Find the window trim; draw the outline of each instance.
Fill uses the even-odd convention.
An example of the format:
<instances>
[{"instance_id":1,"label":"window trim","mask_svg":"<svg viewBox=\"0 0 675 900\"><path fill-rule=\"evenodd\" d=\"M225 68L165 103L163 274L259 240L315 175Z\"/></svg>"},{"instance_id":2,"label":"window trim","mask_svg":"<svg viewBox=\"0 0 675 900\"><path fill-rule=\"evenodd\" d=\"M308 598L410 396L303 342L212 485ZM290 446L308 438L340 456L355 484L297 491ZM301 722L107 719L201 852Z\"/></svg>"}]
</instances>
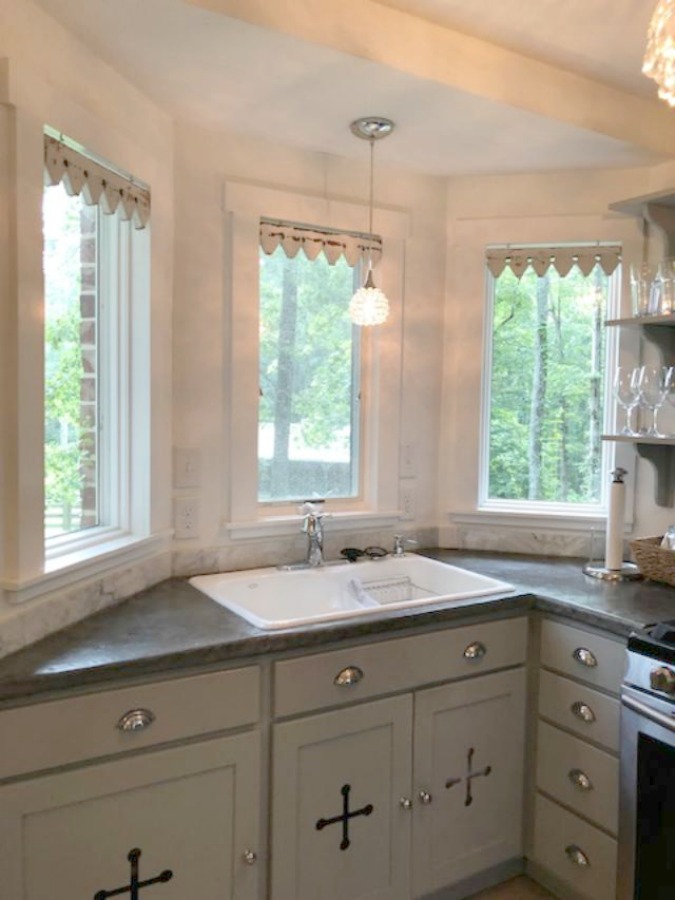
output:
<instances>
[{"instance_id":1,"label":"window trim","mask_svg":"<svg viewBox=\"0 0 675 900\"><path fill-rule=\"evenodd\" d=\"M226 397L226 431L223 437L223 453L229 453L226 481L222 487L222 534L234 539L297 532L297 503L275 505L272 515L268 503L257 502L258 340L258 263L260 218L307 222L344 231L362 232L365 206L337 199L271 188L244 182L225 182L223 205L226 223L225 282L230 325L225 355L231 378ZM363 406L370 421L363 435L362 475L364 487L361 498L326 502L327 509L342 523L373 525L394 524L400 517L398 494L404 251L410 225L406 211L382 208L376 210L377 231L385 241L385 252L378 268L378 279L391 301L391 316L385 325L362 337L362 343L374 346L371 361L362 367L362 392L370 381L371 391Z\"/></svg>"}]
</instances>

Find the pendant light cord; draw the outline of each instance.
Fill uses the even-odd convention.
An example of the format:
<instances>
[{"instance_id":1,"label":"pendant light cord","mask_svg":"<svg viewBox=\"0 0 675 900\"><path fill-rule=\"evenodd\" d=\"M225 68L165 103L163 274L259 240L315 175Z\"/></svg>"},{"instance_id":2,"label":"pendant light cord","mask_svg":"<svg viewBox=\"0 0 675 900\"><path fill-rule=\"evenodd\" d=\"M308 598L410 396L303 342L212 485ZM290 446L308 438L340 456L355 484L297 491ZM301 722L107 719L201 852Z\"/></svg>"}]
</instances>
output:
<instances>
[{"instance_id":1,"label":"pendant light cord","mask_svg":"<svg viewBox=\"0 0 675 900\"><path fill-rule=\"evenodd\" d=\"M375 138L370 136L370 181L369 204L369 235L372 242L373 226L373 214L374 192L374 150Z\"/></svg>"}]
</instances>

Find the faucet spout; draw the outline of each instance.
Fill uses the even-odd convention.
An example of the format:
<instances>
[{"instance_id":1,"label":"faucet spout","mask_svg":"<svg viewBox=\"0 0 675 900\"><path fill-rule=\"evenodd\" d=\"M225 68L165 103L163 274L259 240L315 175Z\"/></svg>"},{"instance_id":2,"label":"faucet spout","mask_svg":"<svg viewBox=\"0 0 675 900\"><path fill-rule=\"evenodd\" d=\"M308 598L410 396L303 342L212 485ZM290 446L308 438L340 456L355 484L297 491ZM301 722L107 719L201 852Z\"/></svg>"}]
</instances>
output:
<instances>
[{"instance_id":1,"label":"faucet spout","mask_svg":"<svg viewBox=\"0 0 675 900\"><path fill-rule=\"evenodd\" d=\"M322 566L324 561L323 554L324 529L323 520L325 516L323 509L323 500L305 501L301 509L304 515L302 530L307 536L308 542L306 563L310 568Z\"/></svg>"}]
</instances>

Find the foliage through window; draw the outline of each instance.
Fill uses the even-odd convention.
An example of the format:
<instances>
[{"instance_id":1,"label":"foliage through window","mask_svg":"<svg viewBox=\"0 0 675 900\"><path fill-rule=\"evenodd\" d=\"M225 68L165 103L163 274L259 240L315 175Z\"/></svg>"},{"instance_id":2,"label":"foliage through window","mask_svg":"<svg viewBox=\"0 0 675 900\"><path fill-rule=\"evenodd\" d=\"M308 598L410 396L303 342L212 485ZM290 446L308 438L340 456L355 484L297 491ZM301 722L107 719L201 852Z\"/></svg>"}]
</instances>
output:
<instances>
[{"instance_id":1,"label":"foliage through window","mask_svg":"<svg viewBox=\"0 0 675 900\"><path fill-rule=\"evenodd\" d=\"M258 499L262 502L299 500L314 497L356 497L359 491L359 337L348 316L348 304L356 285L355 269L342 257L330 265L323 252L311 261L300 251L291 259L280 246L269 255L260 250L260 393L258 439Z\"/></svg>"},{"instance_id":2,"label":"foliage through window","mask_svg":"<svg viewBox=\"0 0 675 900\"><path fill-rule=\"evenodd\" d=\"M563 277L552 266L540 276L529 266L519 279L508 266L495 278L488 276L491 285L492 303L487 450L487 501L528 501L582 505L599 505L602 497L603 446L600 439L605 417L606 400L605 377L608 349L604 324L614 275L608 277L599 264L586 276L575 266Z\"/></svg>"}]
</instances>

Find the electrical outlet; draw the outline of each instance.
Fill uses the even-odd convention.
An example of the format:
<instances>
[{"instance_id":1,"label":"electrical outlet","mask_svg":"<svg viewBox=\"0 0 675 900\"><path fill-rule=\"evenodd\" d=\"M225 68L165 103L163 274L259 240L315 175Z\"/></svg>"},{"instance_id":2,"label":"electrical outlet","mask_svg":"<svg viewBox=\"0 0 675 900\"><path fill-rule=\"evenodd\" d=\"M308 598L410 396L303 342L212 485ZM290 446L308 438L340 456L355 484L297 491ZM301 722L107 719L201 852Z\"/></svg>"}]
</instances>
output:
<instances>
[{"instance_id":1,"label":"electrical outlet","mask_svg":"<svg viewBox=\"0 0 675 900\"><path fill-rule=\"evenodd\" d=\"M196 497L180 497L175 499L174 504L174 537L177 539L187 539L199 537L199 499Z\"/></svg>"},{"instance_id":2,"label":"electrical outlet","mask_svg":"<svg viewBox=\"0 0 675 900\"><path fill-rule=\"evenodd\" d=\"M400 478L414 478L417 474L417 446L415 442L401 443L400 452Z\"/></svg>"},{"instance_id":3,"label":"electrical outlet","mask_svg":"<svg viewBox=\"0 0 675 900\"><path fill-rule=\"evenodd\" d=\"M414 520L416 512L416 493L414 484L407 483L400 486L400 496L401 520Z\"/></svg>"},{"instance_id":4,"label":"electrical outlet","mask_svg":"<svg viewBox=\"0 0 675 900\"><path fill-rule=\"evenodd\" d=\"M201 483L201 451L196 448L183 448L175 447L173 457L173 484L175 488L184 488L199 487Z\"/></svg>"}]
</instances>

